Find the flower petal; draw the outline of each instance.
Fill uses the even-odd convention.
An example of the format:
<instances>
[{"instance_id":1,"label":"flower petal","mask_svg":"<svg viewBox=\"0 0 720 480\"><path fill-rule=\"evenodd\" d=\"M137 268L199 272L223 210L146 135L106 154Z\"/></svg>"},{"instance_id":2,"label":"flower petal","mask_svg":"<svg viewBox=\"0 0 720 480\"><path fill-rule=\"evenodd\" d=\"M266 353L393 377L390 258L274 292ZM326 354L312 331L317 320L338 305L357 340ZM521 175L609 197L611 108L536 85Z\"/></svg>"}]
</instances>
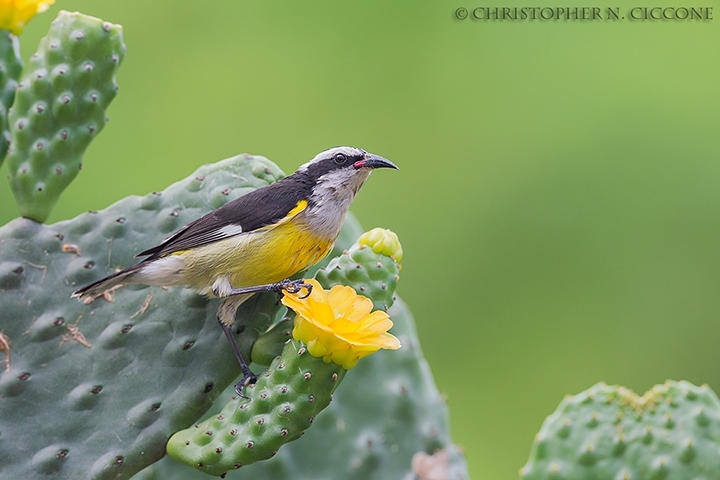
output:
<instances>
[{"instance_id":1,"label":"flower petal","mask_svg":"<svg viewBox=\"0 0 720 480\"><path fill-rule=\"evenodd\" d=\"M337 285L326 292L315 279L303 280L313 287L311 293L304 299L302 293L285 293L282 299L282 303L296 312L295 325L293 331L293 337L305 343L311 355L321 358L327 362L332 361L348 369L354 367L360 359L382 348L389 349L396 349L400 347L399 339L386 332L394 325L385 311L372 312L373 304L371 300L358 294L350 287Z\"/></svg>"},{"instance_id":2,"label":"flower petal","mask_svg":"<svg viewBox=\"0 0 720 480\"><path fill-rule=\"evenodd\" d=\"M2 0L0 3L0 29L10 30L14 35L19 35L27 23L37 14L46 11L54 2L54 0Z\"/></svg>"},{"instance_id":3,"label":"flower petal","mask_svg":"<svg viewBox=\"0 0 720 480\"><path fill-rule=\"evenodd\" d=\"M328 293L328 300L336 313L344 314L351 309L357 296L355 292L352 288L345 286L337 285L332 287Z\"/></svg>"}]
</instances>

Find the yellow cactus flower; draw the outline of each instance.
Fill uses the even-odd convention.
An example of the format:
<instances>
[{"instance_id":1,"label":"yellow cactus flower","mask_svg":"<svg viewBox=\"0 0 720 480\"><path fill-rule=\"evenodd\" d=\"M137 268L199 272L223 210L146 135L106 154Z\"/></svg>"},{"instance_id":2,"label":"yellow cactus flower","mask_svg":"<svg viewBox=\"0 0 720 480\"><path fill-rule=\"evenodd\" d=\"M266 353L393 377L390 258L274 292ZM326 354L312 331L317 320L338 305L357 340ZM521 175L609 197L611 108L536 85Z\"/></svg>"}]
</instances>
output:
<instances>
[{"instance_id":1,"label":"yellow cactus flower","mask_svg":"<svg viewBox=\"0 0 720 480\"><path fill-rule=\"evenodd\" d=\"M44 12L53 4L55 0L0 0L0 29L10 30L14 35L19 35L25 26L36 14Z\"/></svg>"},{"instance_id":2,"label":"yellow cactus flower","mask_svg":"<svg viewBox=\"0 0 720 480\"><path fill-rule=\"evenodd\" d=\"M354 368L360 358L371 354L382 348L387 349L397 349L401 346L398 339L387 332L393 325L386 312L380 311L371 312L373 307L372 301L366 297L359 295L350 287L337 285L327 291L314 279L303 280L313 287L310 295L305 298L306 290L295 293L285 293L282 299L283 304L297 313L293 333L294 338L305 343L310 354L323 359L326 364L332 361L346 369Z\"/></svg>"}]
</instances>

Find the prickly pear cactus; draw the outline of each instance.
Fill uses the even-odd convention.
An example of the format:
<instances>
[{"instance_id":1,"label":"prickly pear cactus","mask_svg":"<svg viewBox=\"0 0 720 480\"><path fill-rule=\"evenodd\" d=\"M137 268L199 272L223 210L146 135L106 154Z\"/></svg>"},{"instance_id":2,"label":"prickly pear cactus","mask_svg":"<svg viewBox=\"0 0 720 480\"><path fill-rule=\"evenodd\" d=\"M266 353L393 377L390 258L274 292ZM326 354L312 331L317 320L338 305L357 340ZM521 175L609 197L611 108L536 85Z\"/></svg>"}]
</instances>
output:
<instances>
[{"instance_id":1,"label":"prickly pear cactus","mask_svg":"<svg viewBox=\"0 0 720 480\"><path fill-rule=\"evenodd\" d=\"M135 262L136 252L155 244L186 223L244 193L279 179L283 172L263 157L240 156L202 167L186 179L161 192L127 198L99 212L88 212L74 219L47 226L21 217L0 228L0 429L0 478L105 479L127 478L165 455L165 443L172 433L191 424L206 411L221 392L239 376L239 367L215 318L218 304L182 288L126 287L86 305L69 297L74 289ZM246 356L254 340L272 324L279 308L275 294L252 297L238 312L238 343Z\"/></svg>"},{"instance_id":2,"label":"prickly pear cactus","mask_svg":"<svg viewBox=\"0 0 720 480\"><path fill-rule=\"evenodd\" d=\"M348 373L348 377L378 356L385 356L384 360L353 379L359 384L337 387L346 371L336 365L311 356L296 340L288 341L292 326L286 317L257 341L252 350L252 358L264 360L283 343L284 348L255 386L247 390L248 399L232 397L219 414L173 436L168 444L169 455L208 474L219 475L242 467L248 478L415 478L424 478L425 469L435 467L441 461L445 478L457 480L468 478L464 460L452 444L447 433L447 412L419 352L409 313L404 306L397 310L404 344L408 343L407 349L378 353L362 360ZM382 306L392 305L402 251L396 235L388 230L375 229L362 235L358 242L315 273L326 289L338 284L353 286L354 290L376 291L383 295ZM161 462L137 478L196 478L167 462ZM304 434L302 442L284 444ZM275 456L267 462L249 464ZM346 460L329 462L329 458ZM336 399L330 404L330 394Z\"/></svg>"},{"instance_id":3,"label":"prickly pear cactus","mask_svg":"<svg viewBox=\"0 0 720 480\"><path fill-rule=\"evenodd\" d=\"M706 386L698 387L688 382L668 381L664 384L655 386L641 397L623 387L598 384L586 391L563 400L555 413L548 417L534 441L529 461L520 471L523 480L559 479L577 480L606 479L629 480L640 479L683 480L695 479L720 480L720 402L714 392Z\"/></svg>"},{"instance_id":4,"label":"prickly pear cactus","mask_svg":"<svg viewBox=\"0 0 720 480\"><path fill-rule=\"evenodd\" d=\"M84 150L106 123L105 111L116 92L115 74L124 54L121 27L77 13L61 12L18 84L22 66L14 36L0 36L0 163L7 149L11 185L23 216L0 229L0 478L126 479L164 456L169 435L197 420L241 372L215 319L218 303L181 288L165 289L137 285L108 293L87 306L69 298L74 289L136 262L133 255L214 208L283 176L276 166L262 157L238 156L203 168L162 192L125 199L100 212L91 212L51 226L41 226L60 194L79 171ZM347 389L354 396L328 412L316 429L335 460L330 466L311 442L298 447L304 466L287 463L294 449L279 454L255 472L282 479L278 469L301 467L303 473L287 470L292 478L317 478L316 471L328 471L335 478L427 477L439 464L449 480L467 479L464 461L447 434L447 412L418 349L409 313L401 308L397 312L407 349L381 363L365 360L362 365L375 365ZM297 340L287 342L289 318L283 317L275 294L255 296L240 307L234 327L242 354L271 367L251 389L251 402L225 397L226 411L211 419L201 435L185 433L202 458L222 455L235 458L232 468L275 455L281 445L302 435L326 405L346 370L311 356ZM358 223L349 215L331 257L350 247L325 276L328 285L355 283L359 291L376 295L376 307L390 308L399 268L398 241L376 232L359 245L349 246L359 233ZM179 467L183 470L161 478L181 478L204 474L175 462L166 462L137 476L144 479ZM238 424L238 430L223 430L229 419ZM226 437L253 436L240 443ZM227 444L214 445L225 434ZM216 474L220 468L203 469Z\"/></svg>"},{"instance_id":5,"label":"prickly pear cactus","mask_svg":"<svg viewBox=\"0 0 720 480\"><path fill-rule=\"evenodd\" d=\"M223 475L228 471L274 456L282 445L300 437L313 422L316 416L329 404L333 392L346 373L344 369L332 362L326 364L322 360L311 356L300 342L291 339L256 384L247 388L248 399L235 398L228 403L220 414L172 436L167 446L168 455L212 475Z\"/></svg>"},{"instance_id":6,"label":"prickly pear cactus","mask_svg":"<svg viewBox=\"0 0 720 480\"><path fill-rule=\"evenodd\" d=\"M115 75L125 51L121 27L86 15L62 11L53 22L47 36L41 40L38 51L32 56L18 85L14 103L9 115L9 124L11 139L8 160L11 184L21 215L41 222L45 221L59 196L80 170L82 157L91 140L101 131L107 121L106 109L118 90Z\"/></svg>"},{"instance_id":7,"label":"prickly pear cactus","mask_svg":"<svg viewBox=\"0 0 720 480\"><path fill-rule=\"evenodd\" d=\"M392 331L402 342L403 347L395 351L380 351L360 361L356 367L348 372L343 382L334 393L331 404L318 415L312 425L300 439L283 446L274 457L228 472L226 479L281 480L314 480L318 479L383 480L387 479L426 480L441 478L449 480L465 480L469 478L464 457L454 445L450 436L447 405L435 385L428 365L423 357L411 313L399 297L388 311L394 323ZM211 477L167 457L138 474L133 480L203 480ZM218 400L210 411L220 412L235 395L231 386ZM441 477L433 476L433 471L443 473Z\"/></svg>"},{"instance_id":8,"label":"prickly pear cactus","mask_svg":"<svg viewBox=\"0 0 720 480\"><path fill-rule=\"evenodd\" d=\"M233 398L220 414L174 435L167 444L168 455L211 475L223 475L228 471L274 456L282 445L300 437L318 415L330 402L331 396L347 371L333 362L313 357L299 340L287 341L283 333L284 320L275 328L271 329L251 352L264 358L261 346L268 337L283 342L284 348L254 386L249 386L246 392L247 398ZM373 251L373 246L380 246L384 238L393 236L396 247L392 252L402 252L396 235L388 230L377 229L362 235L349 251L329 262L332 271L342 272L341 278L356 291L382 285L391 300L397 281L397 266L391 252L387 256ZM355 276L360 282L347 281L347 276L359 271L372 272L372 281L369 274ZM350 251L354 254L354 261L338 263L338 259L348 256ZM321 269L316 276L323 277L325 269ZM321 285L327 289L334 285ZM390 262L382 262L383 257Z\"/></svg>"},{"instance_id":9,"label":"prickly pear cactus","mask_svg":"<svg viewBox=\"0 0 720 480\"><path fill-rule=\"evenodd\" d=\"M8 111L13 103L18 79L22 71L23 64L19 52L19 46L17 37L4 30L0 30L0 166L6 155L10 139L10 134L7 117Z\"/></svg>"}]
</instances>

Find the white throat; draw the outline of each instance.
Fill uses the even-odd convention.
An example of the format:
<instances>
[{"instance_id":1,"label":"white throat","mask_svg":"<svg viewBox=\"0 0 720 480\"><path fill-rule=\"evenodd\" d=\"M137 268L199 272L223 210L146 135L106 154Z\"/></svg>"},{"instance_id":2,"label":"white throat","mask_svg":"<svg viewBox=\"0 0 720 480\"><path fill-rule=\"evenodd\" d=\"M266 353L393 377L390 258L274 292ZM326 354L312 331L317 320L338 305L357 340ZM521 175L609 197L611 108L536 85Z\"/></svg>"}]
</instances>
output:
<instances>
[{"instance_id":1,"label":"white throat","mask_svg":"<svg viewBox=\"0 0 720 480\"><path fill-rule=\"evenodd\" d=\"M372 170L363 168L359 170L349 169L336 170L320 177L310 198L313 207L307 212L316 218L313 225L318 227L319 232L329 235L337 235L341 227L349 207L357 193L369 176Z\"/></svg>"}]
</instances>

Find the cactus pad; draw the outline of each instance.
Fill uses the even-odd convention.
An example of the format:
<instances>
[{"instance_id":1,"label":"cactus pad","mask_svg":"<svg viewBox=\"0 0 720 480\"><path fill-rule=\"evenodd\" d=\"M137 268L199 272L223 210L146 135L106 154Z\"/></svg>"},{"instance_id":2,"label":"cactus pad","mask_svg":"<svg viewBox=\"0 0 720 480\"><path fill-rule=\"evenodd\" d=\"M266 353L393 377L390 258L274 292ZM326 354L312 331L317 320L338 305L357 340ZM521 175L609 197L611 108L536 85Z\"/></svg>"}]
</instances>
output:
<instances>
[{"instance_id":1,"label":"cactus pad","mask_svg":"<svg viewBox=\"0 0 720 480\"><path fill-rule=\"evenodd\" d=\"M204 472L216 475L274 456L282 445L301 436L314 421L316 415L328 405L334 390L347 371L332 362L326 363L310 355L297 340L288 341L282 353L260 377L255 385L249 386L246 391L247 399L235 398L228 403L220 414L172 436L167 446L168 454L174 458L193 465Z\"/></svg>"},{"instance_id":2,"label":"cactus pad","mask_svg":"<svg viewBox=\"0 0 720 480\"><path fill-rule=\"evenodd\" d=\"M102 211L85 213L74 219L47 226L21 217L0 228L0 324L2 328L0 362L0 465L2 478L34 478L77 479L126 478L165 455L165 443L172 433L191 424L205 412L225 387L234 381L241 371L215 318L218 300L209 301L187 289L138 286L126 287L86 305L69 297L74 289L134 263L134 255L190 221L244 193L279 179L283 172L263 157L240 156L199 168L194 174L160 192L126 198ZM256 337L273 323L278 306L276 294L255 296L240 307L237 324L239 345L246 355Z\"/></svg>"},{"instance_id":3,"label":"cactus pad","mask_svg":"<svg viewBox=\"0 0 720 480\"><path fill-rule=\"evenodd\" d=\"M353 287L358 294L366 296L373 300L375 309L387 310L394 303L394 294L399 278L399 265L393 257L399 252L402 257L400 245L395 235L395 247L389 250L383 246L385 242L369 242L369 235L379 229L375 229L360 237L360 241L354 244L340 256L331 259L327 266L317 270L316 279L326 288L330 288L335 285L348 285Z\"/></svg>"},{"instance_id":4,"label":"cactus pad","mask_svg":"<svg viewBox=\"0 0 720 480\"><path fill-rule=\"evenodd\" d=\"M403 347L396 351L382 351L363 359L349 372L333 395L333 400L300 439L283 446L273 458L228 472L226 479L285 480L346 479L351 480L424 479L468 480L467 466L462 454L452 443L449 431L448 409L442 396L436 389L428 364L423 358L412 317L406 305L399 298L388 312L395 323L392 332L400 338ZM168 458L153 465L136 476L133 480L206 480L209 476ZM216 402L211 411L219 412L233 396L234 390L230 387ZM443 476L432 476L426 473L434 469Z\"/></svg>"},{"instance_id":5,"label":"cactus pad","mask_svg":"<svg viewBox=\"0 0 720 480\"><path fill-rule=\"evenodd\" d=\"M82 157L86 148L107 122L105 110L117 92L116 73L125 51L122 35L122 27L86 15L61 11L53 22L48 35L41 40L38 51L32 56L18 85L15 101L9 115L11 139L8 157L11 186L22 215L41 222L45 220L62 192L80 171Z\"/></svg>"},{"instance_id":6,"label":"cactus pad","mask_svg":"<svg viewBox=\"0 0 720 480\"><path fill-rule=\"evenodd\" d=\"M232 397L226 405L221 397L212 410L223 410L196 427L178 433L169 441L168 452L174 457L207 473L226 474L228 478L285 479L343 478L368 480L391 478L425 478L428 471L440 471L447 480L464 480L468 478L464 457L450 441L448 430L447 408L434 386L429 370L420 352L412 318L404 304L399 303L389 310L395 325L392 332L400 336L403 346L399 351L382 351L360 361L355 368L347 373L345 383L333 393L338 380L331 375L345 373L332 362L324 365L321 359L296 357L300 343L287 340L292 325L286 317L253 345L253 357L264 361L284 343L284 349L255 387L248 392L250 401ZM386 302L393 303L398 265L388 256L398 252L399 244L395 236L392 249L380 248L381 254L371 248L378 242L366 243L369 235L364 233L356 243L317 272L316 278L323 279L325 289L341 283L356 288L385 284ZM321 377L325 395L333 394L334 401L319 415L300 441L278 448L294 438L289 434L308 427L307 414L294 407L278 417L273 414L293 404L278 392L290 390L284 384L294 382L304 386L306 367L287 368L291 361L302 361L326 373ZM139 474L136 480L150 480L168 478L199 479L203 477L186 472L178 463L164 460ZM256 419L262 419L262 428L270 432L263 453L258 450L259 443L248 439L257 428ZM358 266L375 273L356 275L357 284L350 280ZM314 393L314 402L328 404L329 397ZM274 457L263 462L247 464L270 456ZM326 272L336 272L330 281ZM301 406L307 396L300 396ZM388 240L387 231L380 236ZM236 432L230 437L224 432ZM289 433L278 436L277 431Z\"/></svg>"},{"instance_id":7,"label":"cactus pad","mask_svg":"<svg viewBox=\"0 0 720 480\"><path fill-rule=\"evenodd\" d=\"M597 384L586 391L563 400L556 411L548 417L534 441L529 461L520 472L523 480L559 479L578 480L604 479L623 480L649 479L656 480L720 479L720 402L714 392L706 386L698 387L688 382L668 381L664 384L655 386L641 397L622 387Z\"/></svg>"},{"instance_id":8,"label":"cactus pad","mask_svg":"<svg viewBox=\"0 0 720 480\"><path fill-rule=\"evenodd\" d=\"M269 366L275 358L281 354L286 343L292 338L293 322L293 318L289 317L284 317L267 332L260 336L253 345L250 358L254 364Z\"/></svg>"},{"instance_id":9,"label":"cactus pad","mask_svg":"<svg viewBox=\"0 0 720 480\"><path fill-rule=\"evenodd\" d=\"M21 74L23 65L19 52L19 45L17 37L4 30L0 30L0 166L6 155L10 140L10 132L8 128L8 111L12 105L15 97L15 92L17 85L17 81Z\"/></svg>"}]
</instances>

